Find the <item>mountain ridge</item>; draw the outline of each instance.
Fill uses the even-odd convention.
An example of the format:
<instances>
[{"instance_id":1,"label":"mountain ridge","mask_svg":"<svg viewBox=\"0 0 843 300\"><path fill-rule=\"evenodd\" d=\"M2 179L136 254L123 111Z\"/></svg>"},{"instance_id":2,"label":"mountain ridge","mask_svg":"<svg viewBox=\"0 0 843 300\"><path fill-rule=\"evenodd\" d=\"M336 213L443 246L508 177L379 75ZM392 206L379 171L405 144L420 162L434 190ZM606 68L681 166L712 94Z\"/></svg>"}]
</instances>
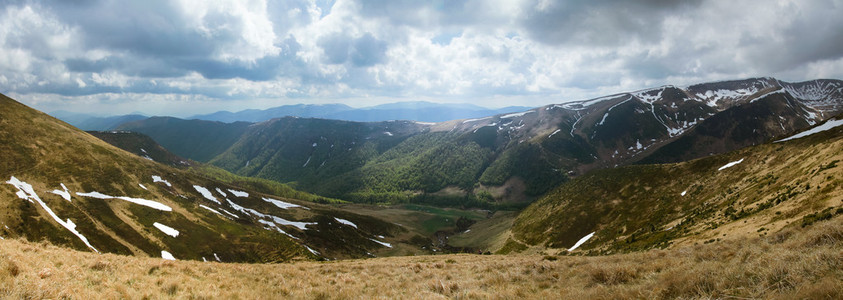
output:
<instances>
[{"instance_id":1,"label":"mountain ridge","mask_svg":"<svg viewBox=\"0 0 843 300\"><path fill-rule=\"evenodd\" d=\"M0 164L0 224L0 236L38 241L42 240L80 250L192 260L220 260L230 262L274 262L304 259L367 257L380 251L390 251L396 235L407 230L392 223L304 200L324 198L296 191L280 184L271 187L257 181L245 188L232 182L250 179L214 179L234 176L221 171L217 174L170 167L122 150L68 124L30 108L8 97L0 96L0 150L3 154Z\"/></svg>"}]
</instances>

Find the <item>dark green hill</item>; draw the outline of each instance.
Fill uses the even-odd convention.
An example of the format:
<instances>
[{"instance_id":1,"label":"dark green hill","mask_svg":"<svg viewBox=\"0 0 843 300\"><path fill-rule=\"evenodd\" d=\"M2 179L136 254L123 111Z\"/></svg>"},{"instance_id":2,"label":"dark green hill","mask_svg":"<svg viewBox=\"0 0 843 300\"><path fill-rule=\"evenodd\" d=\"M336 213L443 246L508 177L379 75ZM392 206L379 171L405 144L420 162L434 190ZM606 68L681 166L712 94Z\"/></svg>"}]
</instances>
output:
<instances>
[{"instance_id":1,"label":"dark green hill","mask_svg":"<svg viewBox=\"0 0 843 300\"><path fill-rule=\"evenodd\" d=\"M202 162L206 162L223 152L236 142L251 124L244 122L227 123L197 120L185 120L169 117L153 117L146 119L122 124L115 129L119 130L132 131L142 133L153 138L159 144L179 156Z\"/></svg>"},{"instance_id":2,"label":"dark green hill","mask_svg":"<svg viewBox=\"0 0 843 300\"><path fill-rule=\"evenodd\" d=\"M178 166L185 167L190 165L190 162L168 151L149 137L141 133L122 131L88 131L88 133L112 145L139 156L160 163L178 167Z\"/></svg>"}]
</instances>

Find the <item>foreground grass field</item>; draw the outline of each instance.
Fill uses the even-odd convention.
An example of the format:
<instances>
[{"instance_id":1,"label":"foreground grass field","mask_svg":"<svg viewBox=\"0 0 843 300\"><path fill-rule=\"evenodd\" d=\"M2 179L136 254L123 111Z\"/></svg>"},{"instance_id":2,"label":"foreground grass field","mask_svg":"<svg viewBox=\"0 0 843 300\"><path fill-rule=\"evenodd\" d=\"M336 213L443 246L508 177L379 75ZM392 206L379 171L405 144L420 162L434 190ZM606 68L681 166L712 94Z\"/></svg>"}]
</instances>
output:
<instances>
[{"instance_id":1,"label":"foreground grass field","mask_svg":"<svg viewBox=\"0 0 843 300\"><path fill-rule=\"evenodd\" d=\"M97 299L112 298L288 298L311 299L356 298L458 298L462 299L581 298L776 298L843 299L843 219L839 216L831 220L815 223L805 228L794 226L764 237L726 241L675 249L596 257L533 255L452 255L401 257L325 262L298 262L283 264L225 264L212 262L178 261L78 252L43 244L12 240L0 240L0 298L42 299L47 298Z\"/></svg>"}]
</instances>

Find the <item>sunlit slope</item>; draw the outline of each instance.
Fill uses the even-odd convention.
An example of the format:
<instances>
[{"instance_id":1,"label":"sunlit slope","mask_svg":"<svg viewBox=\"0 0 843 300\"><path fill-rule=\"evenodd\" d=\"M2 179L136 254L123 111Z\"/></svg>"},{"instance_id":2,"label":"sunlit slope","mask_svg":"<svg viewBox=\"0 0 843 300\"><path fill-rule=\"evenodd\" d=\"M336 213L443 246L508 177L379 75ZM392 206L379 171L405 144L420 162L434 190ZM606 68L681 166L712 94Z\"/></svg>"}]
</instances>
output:
<instances>
[{"instance_id":1,"label":"sunlit slope","mask_svg":"<svg viewBox=\"0 0 843 300\"><path fill-rule=\"evenodd\" d=\"M141 298L302 299L324 298L331 299L430 299L453 298L500 299L710 299L730 298L753 299L840 299L843 295L843 254L840 249L843 238L843 216L802 228L794 227L762 237L743 238L718 243L685 247L675 250L661 250L595 257L542 255L444 255L399 257L323 262L297 262L281 264L226 264L185 261L172 262L149 258L91 254L10 239L0 241L0 298L29 299L90 298Z\"/></svg>"},{"instance_id":2,"label":"sunlit slope","mask_svg":"<svg viewBox=\"0 0 843 300\"><path fill-rule=\"evenodd\" d=\"M0 190L0 236L44 240L82 250L162 257L165 251L178 259L237 261L286 261L294 258L341 257L357 257L388 248L384 244L391 236L402 231L397 225L311 203L264 194L157 163L114 147L82 131L3 96L0 100ZM237 182L235 177L227 182Z\"/></svg>"},{"instance_id":3,"label":"sunlit slope","mask_svg":"<svg viewBox=\"0 0 843 300\"><path fill-rule=\"evenodd\" d=\"M584 240L579 249L611 252L637 250L686 243L711 242L743 236L762 235L792 224L799 224L843 212L843 179L840 175L843 162L843 127L839 126L801 138L751 147L721 155L675 164L630 166L591 172L559 187L521 213L514 223L508 249L522 249L532 246L568 249L593 232L593 237ZM840 121L832 120L828 122L840 125Z\"/></svg>"}]
</instances>

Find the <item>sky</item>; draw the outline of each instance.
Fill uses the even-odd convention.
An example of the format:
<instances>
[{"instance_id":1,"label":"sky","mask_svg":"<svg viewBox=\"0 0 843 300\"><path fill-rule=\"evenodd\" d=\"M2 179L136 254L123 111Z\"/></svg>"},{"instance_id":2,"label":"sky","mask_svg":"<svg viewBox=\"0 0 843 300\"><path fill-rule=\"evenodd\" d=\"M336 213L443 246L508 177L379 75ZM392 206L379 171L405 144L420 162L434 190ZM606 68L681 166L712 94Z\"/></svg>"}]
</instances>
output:
<instances>
[{"instance_id":1,"label":"sky","mask_svg":"<svg viewBox=\"0 0 843 300\"><path fill-rule=\"evenodd\" d=\"M585 99L670 84L680 86L703 82L769 76L791 82L822 78L843 79L843 0L672 1L668 0L617 1L489 0L307 0L218 0L68 0L36 1L2 0L0 6L0 92L45 112L61 110L107 115L141 112L150 115L186 116L223 110L261 109L288 104L342 103L355 107L405 101L469 103L487 107L534 106Z\"/></svg>"}]
</instances>

